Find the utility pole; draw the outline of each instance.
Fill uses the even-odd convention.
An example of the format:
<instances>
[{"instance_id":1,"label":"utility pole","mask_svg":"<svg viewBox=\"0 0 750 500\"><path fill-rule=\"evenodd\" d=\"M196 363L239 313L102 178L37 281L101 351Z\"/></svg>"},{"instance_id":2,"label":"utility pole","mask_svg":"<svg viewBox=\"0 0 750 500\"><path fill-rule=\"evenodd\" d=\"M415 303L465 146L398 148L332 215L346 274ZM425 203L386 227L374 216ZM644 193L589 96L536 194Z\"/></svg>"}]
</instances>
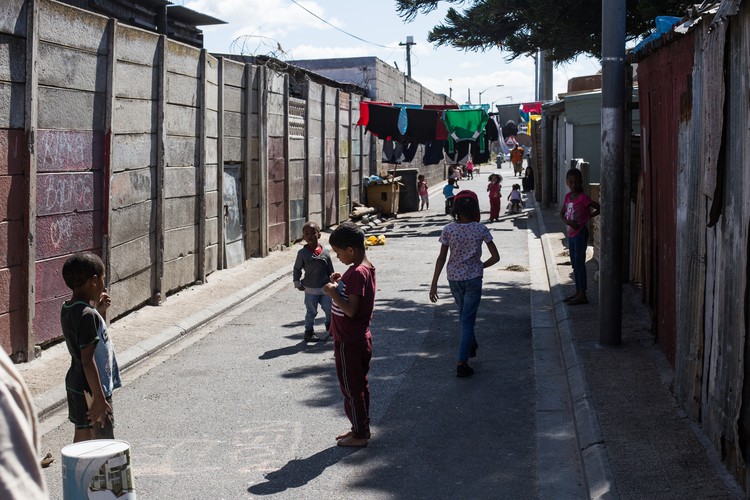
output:
<instances>
[{"instance_id":1,"label":"utility pole","mask_svg":"<svg viewBox=\"0 0 750 500\"><path fill-rule=\"evenodd\" d=\"M626 0L602 0L602 99L601 122L601 159L602 173L600 198L601 204L601 245L599 298L600 302L600 321L599 344L613 346L621 344L622 314L623 250L624 154L625 62L626 19Z\"/></svg>"},{"instance_id":2,"label":"utility pole","mask_svg":"<svg viewBox=\"0 0 750 500\"><path fill-rule=\"evenodd\" d=\"M406 43L399 43L400 46L405 46L406 48L407 70L407 74L410 79L412 77L411 64L410 50L411 46L416 45L416 44L413 40L413 36L407 36L407 40Z\"/></svg>"},{"instance_id":3,"label":"utility pole","mask_svg":"<svg viewBox=\"0 0 750 500\"><path fill-rule=\"evenodd\" d=\"M551 101L553 97L553 71L552 61L548 59L544 50L540 50L537 55L539 77L538 82L538 92L537 99L544 101Z\"/></svg>"}]
</instances>

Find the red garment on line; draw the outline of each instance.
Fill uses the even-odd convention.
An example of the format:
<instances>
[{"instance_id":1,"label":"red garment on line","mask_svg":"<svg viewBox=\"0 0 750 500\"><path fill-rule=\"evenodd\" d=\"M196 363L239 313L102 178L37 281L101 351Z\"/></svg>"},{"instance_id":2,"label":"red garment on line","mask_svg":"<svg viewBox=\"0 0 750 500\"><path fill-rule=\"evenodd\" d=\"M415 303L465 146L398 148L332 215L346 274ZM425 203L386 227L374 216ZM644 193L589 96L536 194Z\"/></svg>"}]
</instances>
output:
<instances>
[{"instance_id":1,"label":"red garment on line","mask_svg":"<svg viewBox=\"0 0 750 500\"><path fill-rule=\"evenodd\" d=\"M360 101L360 115L356 125L362 126L366 126L369 122L369 104L387 105L391 106L391 102L380 102L364 101Z\"/></svg>"}]
</instances>

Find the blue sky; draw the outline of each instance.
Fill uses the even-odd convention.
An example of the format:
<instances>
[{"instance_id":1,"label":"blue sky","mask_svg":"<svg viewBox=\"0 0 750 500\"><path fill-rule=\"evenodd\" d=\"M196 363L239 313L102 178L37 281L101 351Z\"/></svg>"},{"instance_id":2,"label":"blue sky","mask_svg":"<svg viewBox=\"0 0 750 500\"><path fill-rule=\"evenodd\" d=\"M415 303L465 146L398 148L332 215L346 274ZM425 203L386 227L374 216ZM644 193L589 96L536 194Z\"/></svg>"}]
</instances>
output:
<instances>
[{"instance_id":1,"label":"blue sky","mask_svg":"<svg viewBox=\"0 0 750 500\"><path fill-rule=\"evenodd\" d=\"M290 0L172 0L190 8L227 21L228 25L203 27L205 47L212 52L272 55L284 60L341 57L374 56L406 72L405 49L398 45L412 35L417 45L412 47L412 77L435 92L449 94L449 85L455 100L462 103L467 101L470 88L472 102L477 103L480 90L483 103L502 103L532 101L534 97L534 59L523 57L508 63L508 54L496 49L485 52L465 52L449 47L438 48L426 41L429 30L444 19L447 6L442 3L436 11L426 15L420 15L412 22L405 22L397 15L394 0L295 0L301 5L335 27L326 24ZM554 95L565 92L568 78L596 73L600 66L595 59L580 57L577 61L554 68ZM359 40L339 31L337 27L368 42Z\"/></svg>"}]
</instances>

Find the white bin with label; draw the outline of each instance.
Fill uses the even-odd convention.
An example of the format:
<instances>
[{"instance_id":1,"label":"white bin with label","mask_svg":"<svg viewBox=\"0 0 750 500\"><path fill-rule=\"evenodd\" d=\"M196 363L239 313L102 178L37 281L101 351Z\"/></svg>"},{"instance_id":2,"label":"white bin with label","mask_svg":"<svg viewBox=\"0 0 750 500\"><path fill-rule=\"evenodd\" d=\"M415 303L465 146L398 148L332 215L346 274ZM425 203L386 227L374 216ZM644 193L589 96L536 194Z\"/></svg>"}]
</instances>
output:
<instances>
[{"instance_id":1,"label":"white bin with label","mask_svg":"<svg viewBox=\"0 0 750 500\"><path fill-rule=\"evenodd\" d=\"M65 446L62 450L63 499L70 500L88 499L97 500L136 500L136 495L131 466L130 444L121 440L111 440L105 439L84 441Z\"/></svg>"}]
</instances>

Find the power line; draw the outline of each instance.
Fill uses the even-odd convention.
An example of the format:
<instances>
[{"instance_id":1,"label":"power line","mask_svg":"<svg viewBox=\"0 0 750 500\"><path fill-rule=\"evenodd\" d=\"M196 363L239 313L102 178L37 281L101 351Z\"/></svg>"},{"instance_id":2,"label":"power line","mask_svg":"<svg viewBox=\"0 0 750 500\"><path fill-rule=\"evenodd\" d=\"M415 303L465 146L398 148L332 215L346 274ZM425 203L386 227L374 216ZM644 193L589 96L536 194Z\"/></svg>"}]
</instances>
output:
<instances>
[{"instance_id":1,"label":"power line","mask_svg":"<svg viewBox=\"0 0 750 500\"><path fill-rule=\"evenodd\" d=\"M293 3L310 14L324 23L341 32L349 36L366 43L379 47L389 49L394 49L398 47L387 46L371 42L337 27L300 4L295 0L289 0Z\"/></svg>"}]
</instances>

